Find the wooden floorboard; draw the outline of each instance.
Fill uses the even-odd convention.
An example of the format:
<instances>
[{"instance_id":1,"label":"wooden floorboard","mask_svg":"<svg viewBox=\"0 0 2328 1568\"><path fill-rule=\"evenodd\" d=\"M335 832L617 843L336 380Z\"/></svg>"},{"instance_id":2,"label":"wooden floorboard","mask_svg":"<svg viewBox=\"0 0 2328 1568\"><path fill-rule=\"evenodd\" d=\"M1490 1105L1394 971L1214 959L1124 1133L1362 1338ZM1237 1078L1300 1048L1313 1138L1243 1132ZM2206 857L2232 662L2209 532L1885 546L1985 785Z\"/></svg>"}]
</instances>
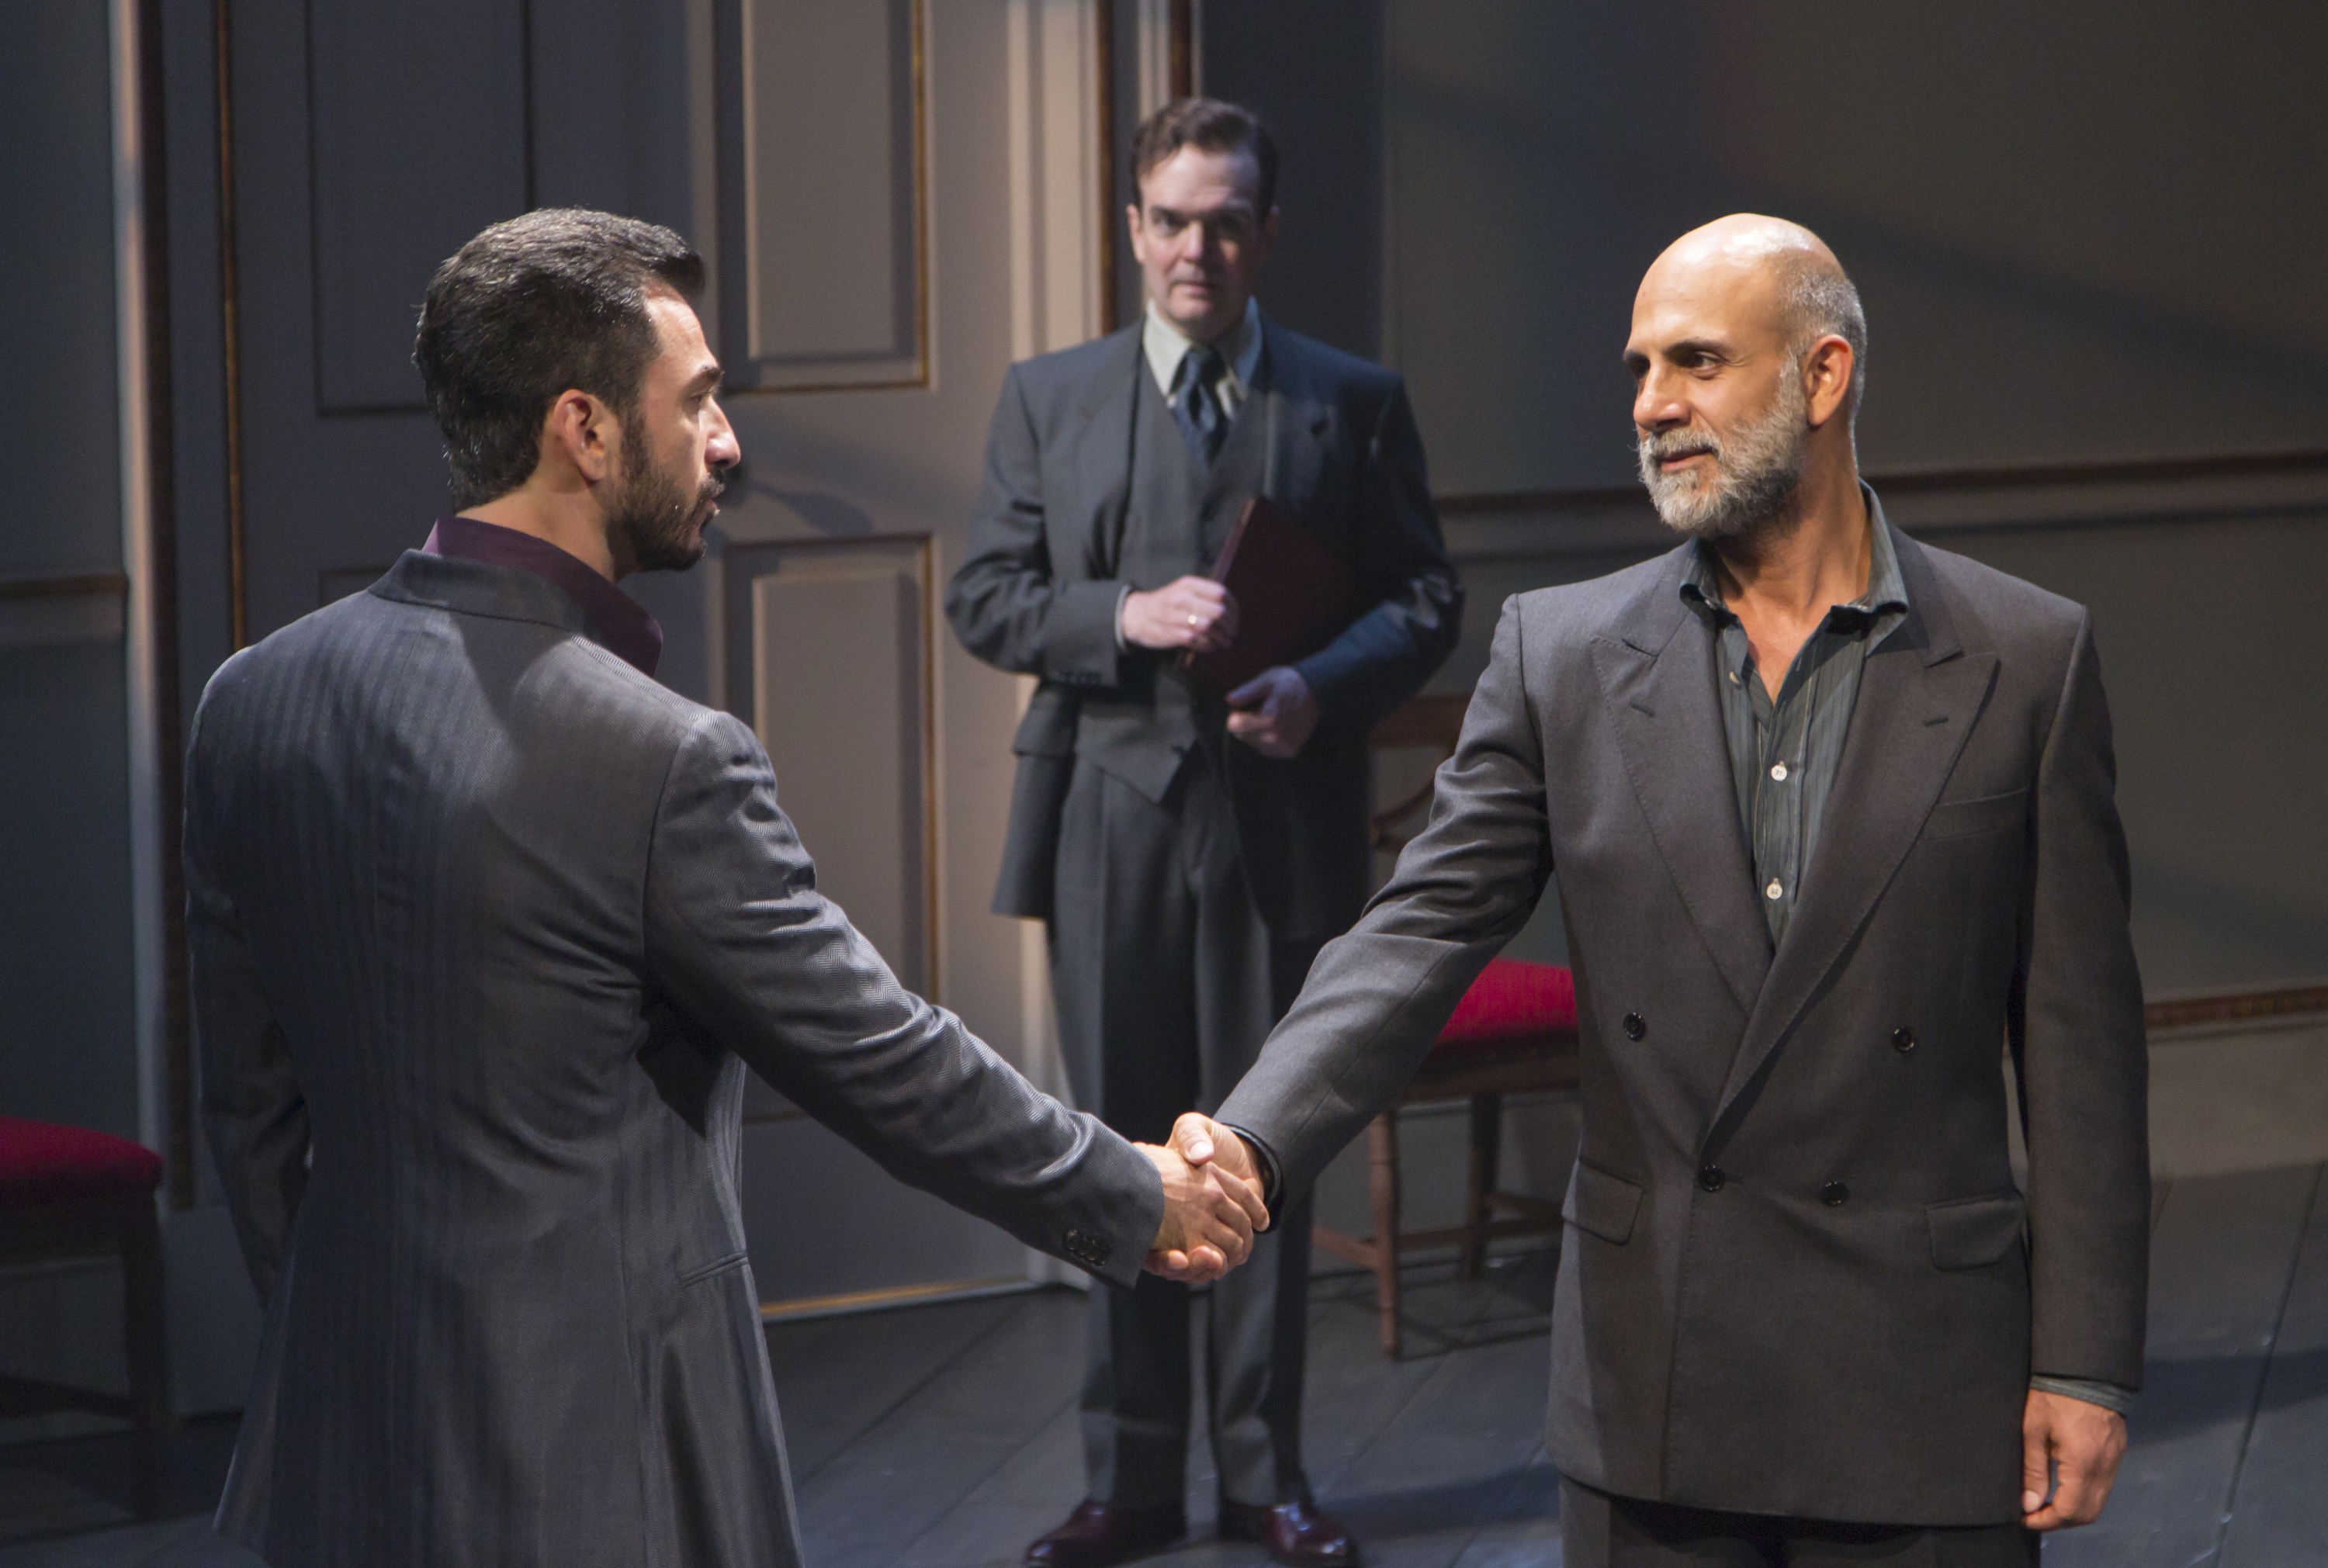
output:
<instances>
[{"instance_id":1,"label":"wooden floorboard","mask_svg":"<svg viewBox=\"0 0 2328 1568\"><path fill-rule=\"evenodd\" d=\"M767 1332L771 1366L796 1485L812 1479L839 1453L967 1348L1009 1317L1023 1297L1000 1297L774 1325Z\"/></svg>"},{"instance_id":2,"label":"wooden floorboard","mask_svg":"<svg viewBox=\"0 0 2328 1568\"><path fill-rule=\"evenodd\" d=\"M802 1526L810 1563L819 1568L894 1563L939 1520L1000 1469L1075 1395L1080 1384L1083 1299L1069 1291L1047 1291L1007 1299L1003 1320L969 1344L799 1489Z\"/></svg>"},{"instance_id":3,"label":"wooden floorboard","mask_svg":"<svg viewBox=\"0 0 2328 1568\"><path fill-rule=\"evenodd\" d=\"M2316 1174L2307 1225L2271 1351L2232 1502L2220 1562L2223 1568L2280 1568L2284 1565L2328 1563L2328 1167Z\"/></svg>"},{"instance_id":4,"label":"wooden floorboard","mask_svg":"<svg viewBox=\"0 0 2328 1568\"><path fill-rule=\"evenodd\" d=\"M2155 1563L2164 1568L2212 1563L2316 1180L2316 1168L2296 1168L2239 1175L2185 1178L2173 1184L2154 1237L2145 1388L2129 1424L2130 1447L2107 1508L2098 1524L2056 1536L2046 1547L2047 1568L2116 1568Z\"/></svg>"},{"instance_id":5,"label":"wooden floorboard","mask_svg":"<svg viewBox=\"0 0 2328 1568\"><path fill-rule=\"evenodd\" d=\"M2131 1425L2132 1447L2104 1521L2049 1543L2047 1568L2282 1568L2328 1563L2328 1166L2161 1182L2154 1239L2148 1385ZM1061 1519L1084 1491L1076 1396L1081 1380L1084 1299L1065 1291L776 1327L768 1338L793 1441L810 1568L1012 1568L1031 1539ZM1377 1352L1371 1281L1344 1274L1314 1282L1306 1433L1310 1469L1322 1502L1355 1528L1375 1568L1511 1568L1557 1563L1556 1479L1540 1448L1552 1259L1548 1254L1504 1263L1478 1284L1459 1284L1432 1264L1410 1271L1410 1357L1391 1364ZM245 1568L257 1560L217 1539L199 1516L0 1547L0 1568ZM1195 1436L1189 1469L1193 1537L1152 1568L1263 1568L1261 1551L1213 1539L1210 1456ZM27 1446L14 1462L104 1495L97 1481L127 1467L127 1437Z\"/></svg>"},{"instance_id":6,"label":"wooden floorboard","mask_svg":"<svg viewBox=\"0 0 2328 1568\"><path fill-rule=\"evenodd\" d=\"M1321 1278L1313 1287L1305 1429L1307 1469L1321 1500L1335 1507L1344 1475L1385 1434L1425 1386L1478 1347L1544 1337L1549 1297L1549 1258L1499 1261L1476 1283L1453 1281L1451 1266L1412 1270L1408 1294L1411 1355L1395 1363L1380 1356L1373 1285L1364 1275ZM1017 1563L1030 1541L1056 1524L1084 1494L1079 1418L1071 1386L1061 1406L1011 1454L934 1519L896 1561L912 1568L972 1568ZM1256 1545L1221 1543L1215 1535L1217 1480L1206 1438L1202 1387L1194 1390L1187 1474L1190 1534L1182 1547L1145 1561L1159 1568L1258 1568L1268 1560ZM1482 1485L1487 1498L1463 1528L1435 1516L1437 1564L1451 1562L1484 1528L1498 1528L1516 1542L1527 1526L1507 1497L1527 1491L1522 1460ZM1078 1329L1050 1348L1065 1363L1061 1386L1080 1380L1082 1338ZM1528 1388L1532 1419L1540 1426L1543 1394L1541 1379ZM1203 1312L1198 1309L1193 1347L1200 1368L1204 1351ZM1391 1531L1416 1534L1394 1517ZM1423 1505L1442 1508L1445 1499L1433 1495ZM1394 1561L1413 1561L1410 1549Z\"/></svg>"},{"instance_id":7,"label":"wooden floorboard","mask_svg":"<svg viewBox=\"0 0 2328 1568\"><path fill-rule=\"evenodd\" d=\"M1339 1477L1326 1499L1364 1544L1375 1568L1450 1568L1492 1530L1503 1535L1539 1530L1550 1507L1540 1460L1550 1349L1545 1319L1554 1254L1543 1253L1511 1269L1473 1320L1465 1348L1440 1357L1431 1375Z\"/></svg>"}]
</instances>

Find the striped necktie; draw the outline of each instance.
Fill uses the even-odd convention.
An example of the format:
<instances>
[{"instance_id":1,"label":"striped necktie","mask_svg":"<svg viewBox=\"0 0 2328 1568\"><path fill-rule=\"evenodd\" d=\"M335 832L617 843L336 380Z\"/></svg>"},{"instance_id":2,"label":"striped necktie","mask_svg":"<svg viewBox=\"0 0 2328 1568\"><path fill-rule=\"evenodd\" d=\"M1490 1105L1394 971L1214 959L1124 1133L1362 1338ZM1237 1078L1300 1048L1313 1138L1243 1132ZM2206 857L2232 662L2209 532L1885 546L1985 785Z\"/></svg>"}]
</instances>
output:
<instances>
[{"instance_id":1,"label":"striped necktie","mask_svg":"<svg viewBox=\"0 0 2328 1568\"><path fill-rule=\"evenodd\" d=\"M1209 343L1196 343L1185 353L1175 374L1170 407L1191 455L1201 468L1210 469L1225 440L1229 421L1218 398L1216 385L1224 372L1224 361L1218 351Z\"/></svg>"}]
</instances>

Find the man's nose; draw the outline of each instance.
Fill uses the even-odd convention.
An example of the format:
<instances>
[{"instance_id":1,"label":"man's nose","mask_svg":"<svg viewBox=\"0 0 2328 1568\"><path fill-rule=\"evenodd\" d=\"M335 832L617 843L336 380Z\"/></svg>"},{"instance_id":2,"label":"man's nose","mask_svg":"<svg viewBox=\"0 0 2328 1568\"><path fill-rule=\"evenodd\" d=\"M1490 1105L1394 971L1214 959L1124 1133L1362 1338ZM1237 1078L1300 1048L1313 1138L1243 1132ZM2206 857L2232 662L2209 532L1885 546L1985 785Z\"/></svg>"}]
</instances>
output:
<instances>
[{"instance_id":1,"label":"man's nose","mask_svg":"<svg viewBox=\"0 0 2328 1568\"><path fill-rule=\"evenodd\" d=\"M709 467L730 468L741 461L740 443L724 412L715 401L711 404L712 424L708 439L705 459Z\"/></svg>"},{"instance_id":2,"label":"man's nose","mask_svg":"<svg viewBox=\"0 0 2328 1568\"><path fill-rule=\"evenodd\" d=\"M1645 434L1654 433L1688 423L1690 409L1685 400L1677 396L1669 380L1652 371L1641 378L1632 407L1632 418L1637 428Z\"/></svg>"}]
</instances>

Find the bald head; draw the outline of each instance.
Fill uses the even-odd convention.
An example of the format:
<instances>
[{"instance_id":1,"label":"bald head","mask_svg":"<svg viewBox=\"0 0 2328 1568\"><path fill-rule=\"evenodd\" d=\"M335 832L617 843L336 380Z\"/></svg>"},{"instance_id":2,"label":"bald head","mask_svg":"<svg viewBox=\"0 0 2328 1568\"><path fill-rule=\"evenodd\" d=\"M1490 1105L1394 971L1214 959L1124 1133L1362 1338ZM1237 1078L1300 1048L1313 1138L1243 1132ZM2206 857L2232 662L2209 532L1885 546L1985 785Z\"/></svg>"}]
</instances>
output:
<instances>
[{"instance_id":1,"label":"bald head","mask_svg":"<svg viewBox=\"0 0 2328 1568\"><path fill-rule=\"evenodd\" d=\"M1684 234L1657 258L1643 279L1636 306L1654 297L1720 301L1733 327L1775 333L1797 357L1825 335L1841 336L1853 351L1847 418L1854 422L1865 380L1866 326L1857 291L1831 249L1818 236L1800 224L1767 215L1741 213L1726 216Z\"/></svg>"}]
</instances>

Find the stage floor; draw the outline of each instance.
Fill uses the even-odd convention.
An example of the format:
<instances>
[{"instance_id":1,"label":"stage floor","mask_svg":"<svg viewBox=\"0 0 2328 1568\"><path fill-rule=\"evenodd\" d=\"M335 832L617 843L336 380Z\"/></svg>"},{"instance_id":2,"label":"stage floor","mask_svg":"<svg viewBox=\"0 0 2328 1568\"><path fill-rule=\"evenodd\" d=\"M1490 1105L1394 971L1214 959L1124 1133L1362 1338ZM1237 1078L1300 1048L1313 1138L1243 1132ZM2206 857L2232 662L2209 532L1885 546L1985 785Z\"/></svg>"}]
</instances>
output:
<instances>
[{"instance_id":1,"label":"stage floor","mask_svg":"<svg viewBox=\"0 0 2328 1568\"><path fill-rule=\"evenodd\" d=\"M2276 1568L2328 1560L2328 1163L2312 1160L2228 1169L2293 1147L2217 1118L2210 1139L2191 1128L2154 1141L2214 1150L2155 1184L2148 1385L2132 1424L2133 1445L2104 1521L2049 1543L2049 1564L2119 1568ZM1028 1540L1057 1522L1082 1494L1076 1415L1084 1301L1071 1291L1047 1291L777 1326L768 1338L791 1448L811 1568L1016 1564ZM1467 1568L1558 1563L1555 1484L1541 1451L1552 1254L1501 1259L1481 1282L1457 1283L1443 1264L1410 1274L1407 1359L1387 1364L1377 1352L1371 1282L1345 1274L1315 1282L1307 1429L1310 1469L1321 1500L1355 1530L1375 1568ZM127 1444L116 1436L0 1450L0 1568L246 1567L256 1561L211 1536L205 1519L231 1443L231 1422L194 1422L172 1441L170 1523L124 1528ZM1200 1450L1190 1458L1192 1538L1152 1562L1181 1568L1239 1568L1266 1561L1258 1549L1212 1541L1212 1466ZM2328 1042L2281 1031L2252 1062L2254 1099L2310 1114L2303 1073L2285 1075L2287 1062L2328 1059ZM2222 1041L2190 1042L2190 1066L2220 1083L2243 1049ZM2176 1054L2158 1047L2156 1082L2172 1092Z\"/></svg>"}]
</instances>

